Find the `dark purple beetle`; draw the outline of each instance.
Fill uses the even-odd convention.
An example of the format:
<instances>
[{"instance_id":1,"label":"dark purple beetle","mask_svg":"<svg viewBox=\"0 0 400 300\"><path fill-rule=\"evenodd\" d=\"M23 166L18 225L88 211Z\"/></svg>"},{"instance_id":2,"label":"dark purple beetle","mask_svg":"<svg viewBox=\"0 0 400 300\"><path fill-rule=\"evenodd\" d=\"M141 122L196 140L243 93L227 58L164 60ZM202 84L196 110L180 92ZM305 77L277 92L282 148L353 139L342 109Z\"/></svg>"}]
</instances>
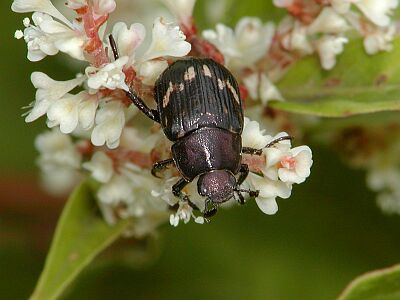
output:
<instances>
[{"instance_id":1,"label":"dark purple beetle","mask_svg":"<svg viewBox=\"0 0 400 300\"><path fill-rule=\"evenodd\" d=\"M244 121L242 103L237 82L231 73L224 67L211 59L190 57L176 61L167 68L160 76L156 82L154 91L157 104L157 110L151 109L132 91L126 93L134 104L145 114L154 121L160 123L166 137L174 143L171 148L172 158L155 163L152 169L152 174L156 177L158 172L174 164L182 177L171 189L174 195L194 206L190 201L189 197L182 192L184 187L198 177L198 193L206 198L204 216L209 217L215 214L217 210L217 205L225 202L232 198L236 192L239 198L239 203L244 204L244 198L241 192L246 192L252 197L258 197L258 191L242 190L240 186L248 176L249 166L241 163L241 154L262 155L262 149L257 149L242 147L241 135ZM116 60L119 56L114 39L110 35L110 43ZM264 147L270 147L278 142L292 137L286 136L275 140ZM238 178L234 177L239 174Z\"/></svg>"}]
</instances>

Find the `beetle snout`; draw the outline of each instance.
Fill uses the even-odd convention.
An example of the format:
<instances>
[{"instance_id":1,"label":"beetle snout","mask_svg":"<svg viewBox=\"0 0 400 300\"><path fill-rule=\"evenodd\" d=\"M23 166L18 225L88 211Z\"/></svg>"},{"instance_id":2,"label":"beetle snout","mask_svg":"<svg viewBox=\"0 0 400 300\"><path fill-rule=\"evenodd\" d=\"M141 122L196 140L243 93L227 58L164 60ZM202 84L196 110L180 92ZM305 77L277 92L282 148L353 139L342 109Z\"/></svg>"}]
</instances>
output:
<instances>
[{"instance_id":1,"label":"beetle snout","mask_svg":"<svg viewBox=\"0 0 400 300\"><path fill-rule=\"evenodd\" d=\"M198 193L202 196L209 198L213 203L222 203L227 201L234 196L234 190L236 186L236 180L232 173L228 171L224 170L215 170L204 174L199 177L198 184Z\"/></svg>"}]
</instances>

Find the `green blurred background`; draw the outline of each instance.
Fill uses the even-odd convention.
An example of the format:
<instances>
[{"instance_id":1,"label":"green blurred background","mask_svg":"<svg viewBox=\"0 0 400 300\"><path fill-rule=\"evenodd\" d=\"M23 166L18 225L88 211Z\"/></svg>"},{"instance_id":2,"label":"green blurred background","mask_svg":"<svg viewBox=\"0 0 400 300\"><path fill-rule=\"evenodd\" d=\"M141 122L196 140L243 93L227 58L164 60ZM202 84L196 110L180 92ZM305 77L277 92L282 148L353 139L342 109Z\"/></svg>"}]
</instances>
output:
<instances>
[{"instance_id":1,"label":"green blurred background","mask_svg":"<svg viewBox=\"0 0 400 300\"><path fill-rule=\"evenodd\" d=\"M252 203L240 208L223 211L209 225L201 226L192 223L175 229L165 225L154 239L141 243L125 241L98 258L64 297L68 299L196 299L334 299L352 278L366 271L391 265L400 261L400 217L383 216L375 204L374 195L365 188L364 173L351 170L339 161L335 153L318 145L311 145L314 152L314 163L311 176L306 183L294 188L293 195L289 200L279 200L279 213L274 216L266 216ZM71 78L73 72L65 67L62 57L51 57L39 63L29 63L26 58L26 48L23 42L12 39L15 29L21 29L22 16L11 13L9 1L2 1L0 5L2 39L0 45L1 64L0 73L1 100L0 121L0 253L0 299L27 299L41 270L53 231L64 200L50 197L40 190L35 163L37 154L33 146L34 137L45 128L44 119L28 125L21 119L22 108L34 99L34 91L28 78L33 70L40 70L60 80ZM249 0L231 8L227 22L232 24L241 15L261 15L270 4L254 0ZM197 12L199 20L204 20L204 12L200 7ZM279 16L281 11L267 11L270 15Z\"/></svg>"}]
</instances>

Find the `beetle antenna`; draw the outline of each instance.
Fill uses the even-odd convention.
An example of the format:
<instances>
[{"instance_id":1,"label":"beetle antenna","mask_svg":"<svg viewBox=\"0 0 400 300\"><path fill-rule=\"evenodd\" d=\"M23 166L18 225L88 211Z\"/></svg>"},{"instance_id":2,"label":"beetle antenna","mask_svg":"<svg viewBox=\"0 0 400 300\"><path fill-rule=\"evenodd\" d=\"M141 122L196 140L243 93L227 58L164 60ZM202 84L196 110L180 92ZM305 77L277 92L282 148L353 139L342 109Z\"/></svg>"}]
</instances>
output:
<instances>
[{"instance_id":1,"label":"beetle antenna","mask_svg":"<svg viewBox=\"0 0 400 300\"><path fill-rule=\"evenodd\" d=\"M286 140L290 140L291 142L294 138L294 137L287 135L288 136L284 136L277 138L269 143L265 146L262 148L269 148L280 142Z\"/></svg>"},{"instance_id":2,"label":"beetle antenna","mask_svg":"<svg viewBox=\"0 0 400 300\"><path fill-rule=\"evenodd\" d=\"M110 44L114 57L115 60L119 59L120 56L119 53L115 40L112 34L109 35L109 40Z\"/></svg>"}]
</instances>

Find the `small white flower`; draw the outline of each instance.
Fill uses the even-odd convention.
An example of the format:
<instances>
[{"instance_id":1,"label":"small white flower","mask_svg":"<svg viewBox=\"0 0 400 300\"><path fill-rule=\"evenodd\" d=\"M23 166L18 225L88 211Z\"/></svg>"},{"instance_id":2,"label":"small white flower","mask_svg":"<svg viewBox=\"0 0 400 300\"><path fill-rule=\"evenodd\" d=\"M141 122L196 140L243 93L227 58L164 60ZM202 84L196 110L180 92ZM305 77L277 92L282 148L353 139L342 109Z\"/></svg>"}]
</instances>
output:
<instances>
[{"instance_id":1,"label":"small white flower","mask_svg":"<svg viewBox=\"0 0 400 300\"><path fill-rule=\"evenodd\" d=\"M60 132L67 134L73 132L77 128L80 123L80 129L86 130L90 129L94 123L95 115L98 104L97 95L91 95L84 90L76 95L67 94L63 97L51 104L47 112L48 122L48 126L52 127L60 125Z\"/></svg>"},{"instance_id":2,"label":"small white flower","mask_svg":"<svg viewBox=\"0 0 400 300\"><path fill-rule=\"evenodd\" d=\"M142 83L146 84L147 85L154 85L156 81L163 71L168 67L168 63L164 60L151 60L140 64L137 68L138 70L138 74L142 79Z\"/></svg>"},{"instance_id":3,"label":"small white flower","mask_svg":"<svg viewBox=\"0 0 400 300\"><path fill-rule=\"evenodd\" d=\"M27 45L28 52L27 57L30 61L39 61L48 55L55 55L60 51L55 46L53 41L50 36L45 33L40 27L40 25L43 21L52 20L50 16L39 12L35 12L32 17L34 25L26 27L23 34L24 35L24 39Z\"/></svg>"},{"instance_id":4,"label":"small white flower","mask_svg":"<svg viewBox=\"0 0 400 300\"><path fill-rule=\"evenodd\" d=\"M27 28L24 31L24 37L28 50L28 59L32 61L38 61L49 55L54 55L61 51L68 54L72 57L80 60L84 60L83 52L83 48L86 38L82 28L79 28L76 22L74 23L75 27L71 24L67 26L55 20L49 15L39 12L35 12L32 16L32 18L34 25L30 25L30 23L23 21Z\"/></svg>"},{"instance_id":5,"label":"small white flower","mask_svg":"<svg viewBox=\"0 0 400 300\"><path fill-rule=\"evenodd\" d=\"M123 56L115 61L107 64L101 68L91 67L91 66L86 68L85 72L88 78L87 82L89 87L95 91L102 88L105 88L113 90L118 89L122 89L129 92L129 88L125 82L125 75L123 71L123 67L124 67L130 58L126 56Z\"/></svg>"},{"instance_id":6,"label":"small white flower","mask_svg":"<svg viewBox=\"0 0 400 300\"><path fill-rule=\"evenodd\" d=\"M23 19L23 24L25 27L29 27L31 21L29 21L31 20L27 17Z\"/></svg>"},{"instance_id":7,"label":"small white flower","mask_svg":"<svg viewBox=\"0 0 400 300\"><path fill-rule=\"evenodd\" d=\"M320 33L324 33L337 34L342 33L346 31L350 28L345 19L340 15L331 7L325 7L322 11L318 16L308 28L308 32L311 34Z\"/></svg>"},{"instance_id":8,"label":"small white flower","mask_svg":"<svg viewBox=\"0 0 400 300\"><path fill-rule=\"evenodd\" d=\"M191 44L185 41L186 37L183 33L179 28L179 26L174 25L170 23L165 23L161 18L157 18L154 23L152 33L152 40L150 45L148 49L145 54L141 57L141 61L150 60L156 58L168 56L177 57L181 57L187 55L191 50Z\"/></svg>"},{"instance_id":9,"label":"small white flower","mask_svg":"<svg viewBox=\"0 0 400 300\"><path fill-rule=\"evenodd\" d=\"M295 21L291 30L291 31L283 35L282 41L282 45L286 50L297 52L302 55L306 55L313 54L314 50L308 38L307 32L308 28L301 23L297 21ZM287 28L293 21L291 18L286 18L288 19L283 20L280 27L283 27L278 30L280 31Z\"/></svg>"},{"instance_id":10,"label":"small white flower","mask_svg":"<svg viewBox=\"0 0 400 300\"><path fill-rule=\"evenodd\" d=\"M35 102L30 105L34 106L25 119L26 122L31 122L46 114L50 106L84 81L86 77L81 76L71 80L65 81L56 81L52 79L44 73L40 72L33 72L31 76L31 80L35 88L37 88Z\"/></svg>"},{"instance_id":11,"label":"small white flower","mask_svg":"<svg viewBox=\"0 0 400 300\"><path fill-rule=\"evenodd\" d=\"M267 105L268 101L273 100L283 101L284 100L279 90L264 73L252 73L252 74L244 78L243 81L248 91L251 98L255 100L260 99L263 104Z\"/></svg>"},{"instance_id":12,"label":"small white flower","mask_svg":"<svg viewBox=\"0 0 400 300\"><path fill-rule=\"evenodd\" d=\"M335 66L336 62L336 56L344 51L344 44L348 42L348 38L339 36L326 35L319 39L316 43L316 48L320 57L322 67L326 70L330 70Z\"/></svg>"},{"instance_id":13,"label":"small white flower","mask_svg":"<svg viewBox=\"0 0 400 300\"><path fill-rule=\"evenodd\" d=\"M311 149L307 146L300 146L290 150L284 155L281 157L280 162L281 167L278 170L279 179L286 183L296 183L298 184L304 182L310 174L310 169L313 163L312 158L312 154Z\"/></svg>"},{"instance_id":14,"label":"small white flower","mask_svg":"<svg viewBox=\"0 0 400 300\"><path fill-rule=\"evenodd\" d=\"M111 158L103 152L99 151L92 156L92 157L90 162L87 162L82 165L84 169L90 171L93 178L102 183L106 183L109 182L114 173L113 164L113 162Z\"/></svg>"},{"instance_id":15,"label":"small white flower","mask_svg":"<svg viewBox=\"0 0 400 300\"><path fill-rule=\"evenodd\" d=\"M394 38L396 31L395 26L390 26L386 28L378 28L371 33L367 33L364 39L364 47L367 53L371 55L378 53L380 51L391 51L393 47L392 42Z\"/></svg>"},{"instance_id":16,"label":"small white flower","mask_svg":"<svg viewBox=\"0 0 400 300\"><path fill-rule=\"evenodd\" d=\"M257 149L260 149L264 147L268 144L269 139L267 135L265 135L265 130L261 130L260 128L260 124L256 121L251 121L249 118L245 117L244 120L244 125L242 135L242 143L244 147L249 147Z\"/></svg>"},{"instance_id":17,"label":"small white flower","mask_svg":"<svg viewBox=\"0 0 400 300\"><path fill-rule=\"evenodd\" d=\"M47 112L48 122L49 127L52 127L60 125L60 131L63 133L68 134L74 131L78 125L79 119L79 107L80 103L83 99L82 93L75 95L67 94L63 97L53 103L49 108Z\"/></svg>"},{"instance_id":18,"label":"small white flower","mask_svg":"<svg viewBox=\"0 0 400 300\"><path fill-rule=\"evenodd\" d=\"M69 20L65 18L65 16L58 11L51 2L50 0L14 0L12 4L11 9L15 12L20 13L35 12L39 12L47 14L56 18L60 20L69 26L72 26Z\"/></svg>"},{"instance_id":19,"label":"small white flower","mask_svg":"<svg viewBox=\"0 0 400 300\"><path fill-rule=\"evenodd\" d=\"M95 121L95 117L98 106L99 103L97 94L92 95L86 92L85 91L86 95L79 105L79 123L82 129L84 130L88 130L93 127L94 121Z\"/></svg>"},{"instance_id":20,"label":"small white flower","mask_svg":"<svg viewBox=\"0 0 400 300\"><path fill-rule=\"evenodd\" d=\"M93 3L93 9L96 14L101 16L102 15L107 15L111 13L115 10L116 6L116 2L113 0L94 0Z\"/></svg>"},{"instance_id":21,"label":"small white flower","mask_svg":"<svg viewBox=\"0 0 400 300\"><path fill-rule=\"evenodd\" d=\"M125 124L125 116L123 104L119 101L109 101L102 104L96 115L95 122L95 126L92 133L91 138L93 145L97 146L101 146L106 144L108 148L113 149L118 147L122 130Z\"/></svg>"},{"instance_id":22,"label":"small white flower","mask_svg":"<svg viewBox=\"0 0 400 300\"><path fill-rule=\"evenodd\" d=\"M69 8L73 9L74 10L80 9L88 5L87 0L67 0L65 3L65 5Z\"/></svg>"},{"instance_id":23,"label":"small white flower","mask_svg":"<svg viewBox=\"0 0 400 300\"><path fill-rule=\"evenodd\" d=\"M164 142L165 140L164 135L163 137L162 131L159 131L149 134L149 132L145 132L139 128L132 127L128 126L125 126L120 139L120 146L123 148L137 151L145 153L150 153L156 146L160 141Z\"/></svg>"},{"instance_id":24,"label":"small white flower","mask_svg":"<svg viewBox=\"0 0 400 300\"><path fill-rule=\"evenodd\" d=\"M192 218L193 218L197 224L203 224L204 222L204 218L202 217L196 217L193 213L193 208L186 202L180 201L179 203L179 207L176 213L170 215L170 224L175 227L177 227L178 226L180 221L183 221L186 225L190 220Z\"/></svg>"},{"instance_id":25,"label":"small white flower","mask_svg":"<svg viewBox=\"0 0 400 300\"><path fill-rule=\"evenodd\" d=\"M131 57L134 55L135 51L143 42L145 38L146 32L145 27L139 23L135 23L131 25L129 29L125 23L121 22L117 22L113 27L112 34L116 42L119 52L121 56L126 56Z\"/></svg>"},{"instance_id":26,"label":"small white flower","mask_svg":"<svg viewBox=\"0 0 400 300\"><path fill-rule=\"evenodd\" d=\"M246 180L254 190L259 190L259 195L256 199L256 202L260 209L266 214L272 215L276 213L278 209L275 198L278 197L285 199L289 198L291 194L291 185L284 183L280 181L274 180L251 173L250 173L247 180Z\"/></svg>"},{"instance_id":27,"label":"small white flower","mask_svg":"<svg viewBox=\"0 0 400 300\"><path fill-rule=\"evenodd\" d=\"M79 168L81 159L81 157L73 143L71 137L67 135L62 134L59 130L55 129L55 130L48 131L38 136L35 141L35 145L36 149L40 152L42 156L39 162L44 164L50 162L50 161L54 164L64 165L68 165L74 168ZM44 169L48 166L43 165Z\"/></svg>"},{"instance_id":28,"label":"small white flower","mask_svg":"<svg viewBox=\"0 0 400 300\"><path fill-rule=\"evenodd\" d=\"M278 180L279 176L278 172L281 159L285 156L291 147L291 140L283 140L276 144L271 147L265 148L263 149L263 153L265 156L265 165L261 169L262 174L266 177L272 180ZM287 133L281 132L273 137L268 135L268 143L269 143L277 139L288 135Z\"/></svg>"},{"instance_id":29,"label":"small white flower","mask_svg":"<svg viewBox=\"0 0 400 300\"><path fill-rule=\"evenodd\" d=\"M134 196L132 192L131 184L129 179L124 176L115 175L108 182L102 185L97 193L97 196L101 203L110 205L114 206L114 207L124 203L128 203L132 201Z\"/></svg>"},{"instance_id":30,"label":"small white flower","mask_svg":"<svg viewBox=\"0 0 400 300\"><path fill-rule=\"evenodd\" d=\"M14 36L16 39L21 39L25 36L24 35L23 31L19 30L16 30Z\"/></svg>"},{"instance_id":31,"label":"small white flower","mask_svg":"<svg viewBox=\"0 0 400 300\"><path fill-rule=\"evenodd\" d=\"M193 13L193 11L196 0L161 0L167 7L175 16L179 21L183 23L187 23L190 19Z\"/></svg>"},{"instance_id":32,"label":"small white flower","mask_svg":"<svg viewBox=\"0 0 400 300\"><path fill-rule=\"evenodd\" d=\"M203 37L211 42L224 54L225 62L230 68L238 69L250 66L267 54L268 51L271 44L275 29L272 23L263 24L260 19L256 18L244 17L237 24L234 31L230 28L222 24L217 24L216 31L210 30L203 31Z\"/></svg>"},{"instance_id":33,"label":"small white flower","mask_svg":"<svg viewBox=\"0 0 400 300\"><path fill-rule=\"evenodd\" d=\"M377 192L383 190L394 190L400 194L400 188L399 184L400 180L400 172L397 168L390 166L392 167L380 168L374 168L369 171L367 175L367 186L372 190Z\"/></svg>"},{"instance_id":34,"label":"small white flower","mask_svg":"<svg viewBox=\"0 0 400 300\"><path fill-rule=\"evenodd\" d=\"M379 26L384 27L390 25L390 20L389 15L391 15L392 11L397 8L399 4L398 0L353 0L354 4L362 11L364 15L374 23Z\"/></svg>"},{"instance_id":35,"label":"small white flower","mask_svg":"<svg viewBox=\"0 0 400 300\"><path fill-rule=\"evenodd\" d=\"M37 162L42 172L42 182L47 191L56 195L61 195L72 190L72 189L79 181L81 177L79 171L81 160L81 156L74 144L73 144L70 136L62 134L59 130L56 129L37 136L35 143L36 149L39 151L40 155Z\"/></svg>"},{"instance_id":36,"label":"small white flower","mask_svg":"<svg viewBox=\"0 0 400 300\"><path fill-rule=\"evenodd\" d=\"M49 40L53 42L54 46L59 50L67 54L76 59L81 60L85 60L84 55L84 45L87 39L84 33L83 28L79 28L78 23L73 23L76 25L75 28L71 28L59 22L50 19L43 21L40 25L40 29L48 36Z\"/></svg>"},{"instance_id":37,"label":"small white flower","mask_svg":"<svg viewBox=\"0 0 400 300\"><path fill-rule=\"evenodd\" d=\"M379 194L377 197L377 203L383 212L390 215L391 214L400 214L400 194L398 193L393 193L386 192Z\"/></svg>"}]
</instances>

